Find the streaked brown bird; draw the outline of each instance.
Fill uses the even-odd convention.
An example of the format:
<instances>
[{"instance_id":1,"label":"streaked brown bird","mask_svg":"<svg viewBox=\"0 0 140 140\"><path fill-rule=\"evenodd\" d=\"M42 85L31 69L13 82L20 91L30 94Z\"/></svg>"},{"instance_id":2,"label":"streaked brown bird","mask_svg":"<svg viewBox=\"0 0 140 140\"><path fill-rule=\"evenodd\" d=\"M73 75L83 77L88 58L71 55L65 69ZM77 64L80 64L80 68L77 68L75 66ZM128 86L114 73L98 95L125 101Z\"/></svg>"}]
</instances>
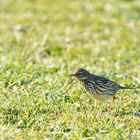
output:
<instances>
[{"instance_id":1,"label":"streaked brown bird","mask_svg":"<svg viewBox=\"0 0 140 140\"><path fill-rule=\"evenodd\" d=\"M130 88L121 86L117 83L107 78L100 76L89 73L88 71L82 68L79 69L75 72L77 73L71 74L68 76L73 76L75 77L82 83L86 90L88 92L96 99L102 101L106 100L107 99L113 98L114 101L115 97L115 93L120 90L129 89L133 89L135 88Z\"/></svg>"}]
</instances>

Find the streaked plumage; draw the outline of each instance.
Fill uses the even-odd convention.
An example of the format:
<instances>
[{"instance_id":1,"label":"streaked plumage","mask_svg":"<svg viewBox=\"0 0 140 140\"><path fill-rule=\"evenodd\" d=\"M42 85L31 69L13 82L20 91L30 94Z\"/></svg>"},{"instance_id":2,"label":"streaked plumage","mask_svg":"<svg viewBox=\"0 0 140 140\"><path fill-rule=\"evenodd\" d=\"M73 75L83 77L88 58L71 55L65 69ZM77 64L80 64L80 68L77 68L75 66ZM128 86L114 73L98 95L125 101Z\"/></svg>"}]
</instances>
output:
<instances>
[{"instance_id":1,"label":"streaked plumage","mask_svg":"<svg viewBox=\"0 0 140 140\"><path fill-rule=\"evenodd\" d=\"M74 74L69 75L72 76L73 76L77 78L84 86L87 92L89 92L95 99L100 100L111 99L109 98L114 97L115 93L119 90L126 89L132 89L130 88L123 87L118 84L115 82L104 77L95 75L90 73L86 70L82 68L81 68Z\"/></svg>"}]
</instances>

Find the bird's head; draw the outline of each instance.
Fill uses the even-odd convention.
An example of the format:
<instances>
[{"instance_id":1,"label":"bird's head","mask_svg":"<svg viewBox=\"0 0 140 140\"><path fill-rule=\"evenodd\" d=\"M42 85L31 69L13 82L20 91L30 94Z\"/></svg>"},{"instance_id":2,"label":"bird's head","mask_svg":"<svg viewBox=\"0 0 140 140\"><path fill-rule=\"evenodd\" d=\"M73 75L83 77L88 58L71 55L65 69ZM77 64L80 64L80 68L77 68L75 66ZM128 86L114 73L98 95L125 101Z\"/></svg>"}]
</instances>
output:
<instances>
[{"instance_id":1,"label":"bird's head","mask_svg":"<svg viewBox=\"0 0 140 140\"><path fill-rule=\"evenodd\" d=\"M90 73L86 70L82 68L79 69L73 74L68 75L71 76L73 76L77 78L78 80L82 81L88 79L88 78L90 75Z\"/></svg>"}]
</instances>

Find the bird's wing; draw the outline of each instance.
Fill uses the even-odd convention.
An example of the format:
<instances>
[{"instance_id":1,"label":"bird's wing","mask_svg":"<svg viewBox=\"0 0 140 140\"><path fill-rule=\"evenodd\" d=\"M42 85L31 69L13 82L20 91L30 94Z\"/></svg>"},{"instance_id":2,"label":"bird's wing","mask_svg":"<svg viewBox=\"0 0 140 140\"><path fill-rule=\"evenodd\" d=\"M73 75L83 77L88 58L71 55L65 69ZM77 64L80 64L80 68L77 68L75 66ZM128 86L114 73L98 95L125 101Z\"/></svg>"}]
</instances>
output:
<instances>
[{"instance_id":1,"label":"bird's wing","mask_svg":"<svg viewBox=\"0 0 140 140\"><path fill-rule=\"evenodd\" d=\"M104 89L104 93L112 93L112 94L119 90L120 89L120 85L113 81L108 79L108 78L103 77L99 76L97 77L96 78L98 88L99 87L103 89Z\"/></svg>"}]
</instances>

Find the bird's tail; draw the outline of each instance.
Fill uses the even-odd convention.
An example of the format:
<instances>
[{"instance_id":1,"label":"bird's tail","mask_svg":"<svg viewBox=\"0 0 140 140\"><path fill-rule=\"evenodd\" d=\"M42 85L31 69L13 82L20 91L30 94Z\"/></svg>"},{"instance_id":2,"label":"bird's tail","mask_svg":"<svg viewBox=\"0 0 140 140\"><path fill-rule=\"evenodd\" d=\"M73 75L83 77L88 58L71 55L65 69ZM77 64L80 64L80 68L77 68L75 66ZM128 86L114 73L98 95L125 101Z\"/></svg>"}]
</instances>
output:
<instances>
[{"instance_id":1,"label":"bird's tail","mask_svg":"<svg viewBox=\"0 0 140 140\"><path fill-rule=\"evenodd\" d=\"M122 91L123 90L127 89L125 90L130 89L134 89L135 90L140 88L135 88L131 87L133 88L129 87L121 87Z\"/></svg>"}]
</instances>

